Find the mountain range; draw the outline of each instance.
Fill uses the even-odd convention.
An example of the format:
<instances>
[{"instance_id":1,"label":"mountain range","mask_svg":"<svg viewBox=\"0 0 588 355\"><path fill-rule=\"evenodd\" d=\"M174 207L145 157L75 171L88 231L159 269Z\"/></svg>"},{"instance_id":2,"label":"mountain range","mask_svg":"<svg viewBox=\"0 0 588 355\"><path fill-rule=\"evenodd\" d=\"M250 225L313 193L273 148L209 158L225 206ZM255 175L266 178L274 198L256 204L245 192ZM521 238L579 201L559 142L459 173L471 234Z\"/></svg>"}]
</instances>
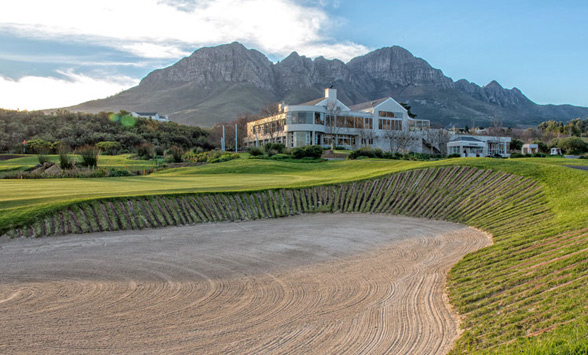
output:
<instances>
[{"instance_id":1,"label":"mountain range","mask_svg":"<svg viewBox=\"0 0 588 355\"><path fill-rule=\"evenodd\" d=\"M433 126L450 125L463 126L467 125L486 126L499 119L506 126L532 126L547 120L567 120L579 117L588 117L588 108L569 105L539 105L530 100L518 88L506 89L494 80L483 87L463 79L454 81L422 59L414 56L407 50L399 46L385 47L355 58L346 63L336 59L331 60L320 57L312 59L294 52L275 64L259 51L247 48L238 42L212 47L201 48L169 67L152 71L136 86L108 98L90 101L66 109L76 111L92 112L125 110L138 112L155 111L169 116L173 122L210 127L218 123L231 121L243 112L257 113L266 105L273 102L296 104L322 97L324 88L332 86L338 90L338 97L343 103L350 105L389 96L412 107L411 111L421 119L430 119Z\"/></svg>"}]
</instances>

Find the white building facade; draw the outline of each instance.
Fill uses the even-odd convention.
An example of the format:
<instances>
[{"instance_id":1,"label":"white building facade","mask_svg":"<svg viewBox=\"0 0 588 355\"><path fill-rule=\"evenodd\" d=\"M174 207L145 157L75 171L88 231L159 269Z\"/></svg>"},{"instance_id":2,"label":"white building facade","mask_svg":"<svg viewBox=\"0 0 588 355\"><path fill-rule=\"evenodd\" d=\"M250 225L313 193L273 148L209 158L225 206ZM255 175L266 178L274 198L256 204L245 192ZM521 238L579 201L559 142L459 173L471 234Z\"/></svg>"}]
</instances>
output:
<instances>
[{"instance_id":1,"label":"white building facade","mask_svg":"<svg viewBox=\"0 0 588 355\"><path fill-rule=\"evenodd\" d=\"M166 116L160 115L156 112L131 112L132 117L140 117L149 119L161 122L169 122L169 118Z\"/></svg>"},{"instance_id":2,"label":"white building facade","mask_svg":"<svg viewBox=\"0 0 588 355\"><path fill-rule=\"evenodd\" d=\"M320 145L326 148L332 145L342 147L346 149L357 149L363 147L379 148L386 151L438 153L437 149L426 142L426 137L430 127L430 121L410 118L406 109L393 99L389 97L348 107L338 100L336 89L325 89L325 97L298 105L280 105L279 114L247 123L247 135L245 142L246 147L261 146L266 143L282 143L289 148L307 145Z\"/></svg>"},{"instance_id":3,"label":"white building facade","mask_svg":"<svg viewBox=\"0 0 588 355\"><path fill-rule=\"evenodd\" d=\"M447 144L447 151L449 155L454 154L458 154L462 157L480 157L495 156L510 157L510 147L511 137L467 135L454 135Z\"/></svg>"}]
</instances>

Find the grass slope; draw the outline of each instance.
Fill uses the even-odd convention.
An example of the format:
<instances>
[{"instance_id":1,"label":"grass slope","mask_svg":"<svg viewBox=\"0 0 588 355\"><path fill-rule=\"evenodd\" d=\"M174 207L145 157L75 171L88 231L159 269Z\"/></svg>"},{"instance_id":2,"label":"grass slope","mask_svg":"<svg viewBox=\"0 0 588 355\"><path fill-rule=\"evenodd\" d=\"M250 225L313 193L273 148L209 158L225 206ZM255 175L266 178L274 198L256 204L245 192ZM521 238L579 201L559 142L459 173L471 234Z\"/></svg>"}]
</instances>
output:
<instances>
[{"instance_id":1,"label":"grass slope","mask_svg":"<svg viewBox=\"0 0 588 355\"><path fill-rule=\"evenodd\" d=\"M571 160L559 159L531 159L501 160L472 158L424 162L361 160L311 164L253 160L240 160L198 167L169 170L147 176L105 179L73 179L0 181L0 229L29 224L23 231L27 234L55 234L140 228L211 221L248 219L283 216L298 213L328 211L402 214L455 221L484 229L493 235L494 245L467 256L452 269L448 283L451 301L462 315L464 331L456 346L455 352L541 353L588 353L588 271L588 172L559 166ZM119 196L144 196L125 199Z\"/></svg>"}]
</instances>

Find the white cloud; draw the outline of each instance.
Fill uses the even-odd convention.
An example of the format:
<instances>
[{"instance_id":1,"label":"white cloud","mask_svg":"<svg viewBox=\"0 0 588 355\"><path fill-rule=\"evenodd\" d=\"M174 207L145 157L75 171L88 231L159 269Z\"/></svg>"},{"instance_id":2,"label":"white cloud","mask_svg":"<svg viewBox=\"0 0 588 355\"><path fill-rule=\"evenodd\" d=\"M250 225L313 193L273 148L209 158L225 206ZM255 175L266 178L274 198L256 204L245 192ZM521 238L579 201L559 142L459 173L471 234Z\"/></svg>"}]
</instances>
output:
<instances>
[{"instance_id":1,"label":"white cloud","mask_svg":"<svg viewBox=\"0 0 588 355\"><path fill-rule=\"evenodd\" d=\"M7 30L18 35L40 38L64 39L98 43L127 51L146 58L171 58L185 55L197 47L239 41L254 47L268 54L285 55L294 50L310 56L323 55L327 57L337 57L345 60L350 58L350 53L368 52L366 47L353 43L334 43L328 33L339 20L331 18L323 7L300 4L294 0L205 0L201 1L177 0L110 0L90 1L68 0L7 0L0 2L0 29Z\"/></svg>"},{"instance_id":2,"label":"white cloud","mask_svg":"<svg viewBox=\"0 0 588 355\"><path fill-rule=\"evenodd\" d=\"M129 77L95 78L67 71L58 73L66 77L63 79L49 77L27 76L14 81L0 76L0 108L11 109L32 110L62 107L74 105L87 101L112 95L137 84L138 80Z\"/></svg>"}]
</instances>

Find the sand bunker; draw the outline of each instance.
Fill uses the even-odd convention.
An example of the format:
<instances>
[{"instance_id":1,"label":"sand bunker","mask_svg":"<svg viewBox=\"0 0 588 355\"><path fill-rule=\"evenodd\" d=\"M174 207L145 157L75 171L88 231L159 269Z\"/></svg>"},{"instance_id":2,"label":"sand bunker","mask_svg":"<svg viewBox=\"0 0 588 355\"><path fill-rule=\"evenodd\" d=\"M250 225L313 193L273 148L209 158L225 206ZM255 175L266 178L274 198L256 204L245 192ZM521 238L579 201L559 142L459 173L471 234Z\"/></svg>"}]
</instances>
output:
<instances>
[{"instance_id":1,"label":"sand bunker","mask_svg":"<svg viewBox=\"0 0 588 355\"><path fill-rule=\"evenodd\" d=\"M362 353L429 354L447 352L458 335L455 317L444 300L444 286L448 270L465 254L490 244L488 235L453 223L394 216L359 214L317 214L250 222L209 224L153 230L102 233L30 240L3 240L0 245L0 353L142 353L146 352L187 353Z\"/></svg>"}]
</instances>

